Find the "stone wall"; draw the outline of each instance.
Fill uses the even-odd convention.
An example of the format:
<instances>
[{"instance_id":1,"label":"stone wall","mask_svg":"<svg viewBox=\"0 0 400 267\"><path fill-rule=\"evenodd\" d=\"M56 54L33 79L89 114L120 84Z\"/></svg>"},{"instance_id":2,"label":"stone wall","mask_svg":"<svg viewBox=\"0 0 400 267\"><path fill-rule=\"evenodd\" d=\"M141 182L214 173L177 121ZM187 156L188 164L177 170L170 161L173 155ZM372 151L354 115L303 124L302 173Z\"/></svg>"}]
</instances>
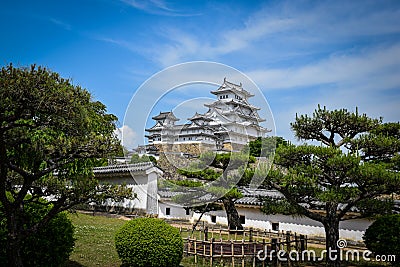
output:
<instances>
[{"instance_id":1,"label":"stone wall","mask_svg":"<svg viewBox=\"0 0 400 267\"><path fill-rule=\"evenodd\" d=\"M215 151L216 149L215 145L200 143L181 143L177 144L156 144L155 146L158 150L161 156L162 152L167 153L177 153L189 154L194 156L198 156L203 153L207 151Z\"/></svg>"}]
</instances>

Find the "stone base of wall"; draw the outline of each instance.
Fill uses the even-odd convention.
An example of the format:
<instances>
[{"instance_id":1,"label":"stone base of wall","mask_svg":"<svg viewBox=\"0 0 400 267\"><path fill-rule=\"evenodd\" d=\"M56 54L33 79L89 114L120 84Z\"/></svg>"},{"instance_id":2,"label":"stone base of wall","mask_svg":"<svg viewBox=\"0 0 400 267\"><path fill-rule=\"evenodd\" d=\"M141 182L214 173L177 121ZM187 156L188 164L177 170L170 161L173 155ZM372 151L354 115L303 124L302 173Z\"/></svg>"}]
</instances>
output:
<instances>
[{"instance_id":1,"label":"stone base of wall","mask_svg":"<svg viewBox=\"0 0 400 267\"><path fill-rule=\"evenodd\" d=\"M224 143L223 146L223 150L230 151L242 151L242 150L245 146L245 145L233 143Z\"/></svg>"},{"instance_id":2,"label":"stone base of wall","mask_svg":"<svg viewBox=\"0 0 400 267\"><path fill-rule=\"evenodd\" d=\"M180 153L185 154L189 154L193 156L198 156L203 153L209 151L213 151L217 150L215 145L200 143L180 143L178 144L156 144L155 146L158 150L160 155L163 153L174 153L178 154Z\"/></svg>"}]
</instances>

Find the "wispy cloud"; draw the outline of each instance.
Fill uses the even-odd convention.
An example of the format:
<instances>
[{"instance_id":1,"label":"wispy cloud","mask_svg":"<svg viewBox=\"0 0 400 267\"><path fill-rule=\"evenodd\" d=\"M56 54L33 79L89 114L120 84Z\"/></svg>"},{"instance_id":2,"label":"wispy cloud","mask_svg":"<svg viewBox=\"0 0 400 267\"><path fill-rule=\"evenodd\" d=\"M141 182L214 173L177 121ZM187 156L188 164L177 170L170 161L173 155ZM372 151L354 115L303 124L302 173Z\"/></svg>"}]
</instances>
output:
<instances>
[{"instance_id":1,"label":"wispy cloud","mask_svg":"<svg viewBox=\"0 0 400 267\"><path fill-rule=\"evenodd\" d=\"M328 58L323 59L312 64L308 64L295 68L267 69L261 69L247 72L247 74L255 80L264 90L279 89L295 89L299 87L313 86L327 84L337 84L353 86L357 84L364 84L364 90L386 90L400 85L400 43L389 47L383 46L379 46L368 49L354 55L333 55Z\"/></svg>"},{"instance_id":2,"label":"wispy cloud","mask_svg":"<svg viewBox=\"0 0 400 267\"><path fill-rule=\"evenodd\" d=\"M175 28L163 28L161 35L170 41L160 47L155 47L153 52L154 58L164 66L166 66L180 62L191 57L196 57L199 59L214 59L220 56L246 49L254 42L278 32L282 32L292 27L296 24L296 20L287 18L270 18L261 17L252 19L239 28L231 29L220 33L216 36L210 33L209 38L205 40L194 34L182 31Z\"/></svg>"},{"instance_id":3,"label":"wispy cloud","mask_svg":"<svg viewBox=\"0 0 400 267\"><path fill-rule=\"evenodd\" d=\"M353 55L337 55L309 64L294 68L268 69L251 71L247 73L263 90L268 100L272 103L278 134L294 141L293 134L290 129L289 123L294 121L295 114L311 114L318 104L326 105L328 109L336 109L345 108L354 111L357 106L360 112L365 113L369 116L378 118L383 116L386 121L399 121L400 115L399 105L400 93L399 87L400 83L400 43L389 47L379 46L367 49Z\"/></svg>"},{"instance_id":4,"label":"wispy cloud","mask_svg":"<svg viewBox=\"0 0 400 267\"><path fill-rule=\"evenodd\" d=\"M175 11L167 6L166 2L165 2L161 0L150 0L146 1L140 0L121 0L122 2L135 8L140 9L146 11L152 11L152 9L157 9L172 12L174 12Z\"/></svg>"},{"instance_id":5,"label":"wispy cloud","mask_svg":"<svg viewBox=\"0 0 400 267\"><path fill-rule=\"evenodd\" d=\"M123 3L136 9L138 9L150 14L168 16L195 16L200 15L199 13L193 14L195 13L190 13L178 10L171 8L167 2L162 0L119 0Z\"/></svg>"},{"instance_id":6,"label":"wispy cloud","mask_svg":"<svg viewBox=\"0 0 400 267\"><path fill-rule=\"evenodd\" d=\"M64 29L65 30L69 31L72 30L72 29L71 25L58 19L54 18L48 18L49 21L58 26Z\"/></svg>"},{"instance_id":7,"label":"wispy cloud","mask_svg":"<svg viewBox=\"0 0 400 267\"><path fill-rule=\"evenodd\" d=\"M262 57L274 57L278 54L285 58L289 53L294 55L304 50L317 52L325 51L326 47L373 36L380 36L399 33L400 13L399 9L382 8L376 12L375 2L362 4L356 3L331 2L310 6L296 5L283 2L270 6L266 6L259 11L249 15L243 24L234 26L223 31L215 32L211 29L207 29L209 33L206 38L197 32L182 31L182 28L164 27L161 34L165 39L164 44L154 47L153 58L159 62L162 66L166 66L187 60L194 57L198 59L215 59L235 52L248 53L255 51ZM227 25L231 24L227 20Z\"/></svg>"}]
</instances>

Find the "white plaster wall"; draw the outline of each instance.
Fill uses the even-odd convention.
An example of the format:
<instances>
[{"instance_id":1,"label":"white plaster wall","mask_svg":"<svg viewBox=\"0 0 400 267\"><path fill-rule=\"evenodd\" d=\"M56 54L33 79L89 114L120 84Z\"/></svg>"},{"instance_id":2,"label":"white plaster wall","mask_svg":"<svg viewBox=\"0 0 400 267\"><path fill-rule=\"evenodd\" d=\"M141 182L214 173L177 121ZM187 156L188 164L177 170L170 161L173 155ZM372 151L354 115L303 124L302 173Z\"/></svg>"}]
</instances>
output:
<instances>
[{"instance_id":1,"label":"white plaster wall","mask_svg":"<svg viewBox=\"0 0 400 267\"><path fill-rule=\"evenodd\" d=\"M158 185L157 183L158 177L157 173L153 170L149 170L146 172L147 178L147 187L146 206L145 208L148 214L157 214L158 212Z\"/></svg>"},{"instance_id":2,"label":"white plaster wall","mask_svg":"<svg viewBox=\"0 0 400 267\"><path fill-rule=\"evenodd\" d=\"M132 179L132 176L126 176L122 177L116 176L104 178L101 178L101 181L106 182L112 184L125 184L129 187L132 188L133 192L137 195L137 198L132 200L126 199L122 202L118 202L107 200L105 204L111 206L123 206L124 208L135 209L140 209L145 210L147 207L147 175L143 173L144 174L136 174Z\"/></svg>"},{"instance_id":3,"label":"white plaster wall","mask_svg":"<svg viewBox=\"0 0 400 267\"><path fill-rule=\"evenodd\" d=\"M165 202L159 202L158 207L158 217L160 218L173 219L180 219L189 220L192 218L193 214L192 210L191 212L190 210L189 215L186 215L186 210L182 207L177 206L171 203ZM170 215L166 215L166 208L170 208Z\"/></svg>"},{"instance_id":4,"label":"white plaster wall","mask_svg":"<svg viewBox=\"0 0 400 267\"><path fill-rule=\"evenodd\" d=\"M325 236L325 231L322 224L306 217L296 217L284 215L267 215L262 213L259 209L253 208L237 207L238 213L245 216L245 224L242 226L256 228L266 230L272 230L272 223L279 223L279 231L290 231L311 236ZM339 232L341 238L361 241L365 230L365 229L373 222L365 219L359 219L355 220L345 221L340 223L341 228ZM213 224L211 221L211 215L216 215L216 224L228 225L226 214L224 210L219 211L215 211L204 214L201 220L206 222L209 224ZM193 213L192 222L197 221L200 216L200 213ZM173 217L172 212L170 217Z\"/></svg>"}]
</instances>

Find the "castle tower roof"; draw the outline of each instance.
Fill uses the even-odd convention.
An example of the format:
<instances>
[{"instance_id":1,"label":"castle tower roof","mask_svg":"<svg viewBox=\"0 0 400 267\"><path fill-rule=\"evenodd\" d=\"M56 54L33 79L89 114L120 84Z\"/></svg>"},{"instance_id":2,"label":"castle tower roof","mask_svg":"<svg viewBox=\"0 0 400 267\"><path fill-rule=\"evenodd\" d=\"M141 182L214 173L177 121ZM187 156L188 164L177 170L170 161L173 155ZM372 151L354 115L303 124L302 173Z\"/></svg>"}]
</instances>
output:
<instances>
[{"instance_id":1,"label":"castle tower roof","mask_svg":"<svg viewBox=\"0 0 400 267\"><path fill-rule=\"evenodd\" d=\"M163 120L168 119L172 121L179 121L179 119L175 117L175 116L172 111L168 112L160 112L160 114L151 118L154 120Z\"/></svg>"},{"instance_id":2,"label":"castle tower roof","mask_svg":"<svg viewBox=\"0 0 400 267\"><path fill-rule=\"evenodd\" d=\"M229 92L231 92L237 95L242 95L246 98L248 98L254 96L254 95L249 92L242 87L242 83L238 84L235 84L226 80L226 78L224 78L223 84L216 90L215 91L211 91L212 94L217 95L223 94Z\"/></svg>"},{"instance_id":3,"label":"castle tower roof","mask_svg":"<svg viewBox=\"0 0 400 267\"><path fill-rule=\"evenodd\" d=\"M196 112L191 118L188 118L188 120L193 121L197 120L212 121L212 119L208 117L203 114L200 114Z\"/></svg>"}]
</instances>

